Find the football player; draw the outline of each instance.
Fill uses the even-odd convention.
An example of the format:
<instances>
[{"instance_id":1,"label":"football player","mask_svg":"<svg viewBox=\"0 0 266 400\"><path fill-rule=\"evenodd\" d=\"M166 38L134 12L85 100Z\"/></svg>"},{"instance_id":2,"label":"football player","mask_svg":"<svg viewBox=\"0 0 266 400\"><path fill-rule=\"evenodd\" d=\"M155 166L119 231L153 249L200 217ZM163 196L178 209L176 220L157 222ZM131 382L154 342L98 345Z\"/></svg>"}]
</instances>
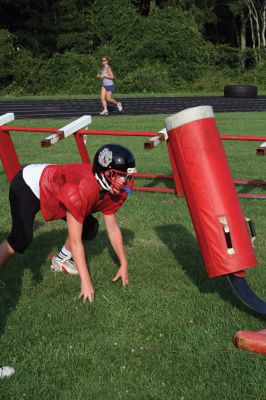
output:
<instances>
[{"instance_id":1,"label":"football player","mask_svg":"<svg viewBox=\"0 0 266 400\"><path fill-rule=\"evenodd\" d=\"M53 257L51 266L54 270L79 274L81 282L80 298L91 303L94 297L94 290L87 266L84 249L83 240L93 238L98 232L98 221L91 215L96 212L102 212L109 240L119 260L120 266L113 280L121 279L124 286L128 284L128 265L121 231L117 222L115 215L126 199L133 185L135 169L135 158L131 151L122 145L114 144L106 144L97 151L94 158L93 165L87 164L68 164L64 165L46 164L36 164L28 165L18 172L11 182L9 196L12 220L12 227L9 236L0 244L0 268L16 253L23 253L33 240L33 223L36 214L40 211L45 221L65 219L67 224L67 239L61 251L57 257Z\"/></svg>"}]
</instances>

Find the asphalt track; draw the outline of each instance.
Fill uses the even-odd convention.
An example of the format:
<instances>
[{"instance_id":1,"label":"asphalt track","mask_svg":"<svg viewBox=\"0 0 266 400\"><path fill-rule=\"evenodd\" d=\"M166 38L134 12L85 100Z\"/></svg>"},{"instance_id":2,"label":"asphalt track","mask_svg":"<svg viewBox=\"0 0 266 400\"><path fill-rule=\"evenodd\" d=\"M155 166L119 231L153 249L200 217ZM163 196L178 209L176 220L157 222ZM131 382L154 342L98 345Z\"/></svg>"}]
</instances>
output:
<instances>
[{"instance_id":1,"label":"asphalt track","mask_svg":"<svg viewBox=\"0 0 266 400\"><path fill-rule=\"evenodd\" d=\"M163 114L172 114L187 108L205 105L213 106L214 112L245 112L266 111L266 96L259 96L255 98L231 98L220 96L204 97L160 97L138 98L128 98L122 99L123 108L122 115L149 115L162 113ZM88 115L97 116L101 110L101 103L98 99L65 100L8 100L0 101L0 115L9 112L15 113L15 119L22 119L57 118L73 118ZM109 107L109 114L110 116L119 114L115 107Z\"/></svg>"}]
</instances>

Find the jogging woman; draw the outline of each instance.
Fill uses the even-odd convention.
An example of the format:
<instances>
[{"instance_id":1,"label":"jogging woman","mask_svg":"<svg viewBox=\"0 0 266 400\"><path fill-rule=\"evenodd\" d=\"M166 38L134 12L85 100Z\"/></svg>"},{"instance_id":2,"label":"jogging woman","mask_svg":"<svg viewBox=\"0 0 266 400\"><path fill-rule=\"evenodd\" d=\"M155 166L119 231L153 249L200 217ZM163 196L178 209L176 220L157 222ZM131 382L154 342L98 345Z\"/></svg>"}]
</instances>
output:
<instances>
[{"instance_id":1,"label":"jogging woman","mask_svg":"<svg viewBox=\"0 0 266 400\"><path fill-rule=\"evenodd\" d=\"M107 102L114 104L117 108L120 113L123 110L121 102L118 101L113 98L112 99L112 94L115 90L114 80L114 76L111 68L109 65L109 58L106 56L102 58L102 69L98 75L97 73L97 78L102 79L101 96L101 102L103 107L103 111L99 113L101 114L99 115L106 116L109 114L107 107Z\"/></svg>"}]
</instances>

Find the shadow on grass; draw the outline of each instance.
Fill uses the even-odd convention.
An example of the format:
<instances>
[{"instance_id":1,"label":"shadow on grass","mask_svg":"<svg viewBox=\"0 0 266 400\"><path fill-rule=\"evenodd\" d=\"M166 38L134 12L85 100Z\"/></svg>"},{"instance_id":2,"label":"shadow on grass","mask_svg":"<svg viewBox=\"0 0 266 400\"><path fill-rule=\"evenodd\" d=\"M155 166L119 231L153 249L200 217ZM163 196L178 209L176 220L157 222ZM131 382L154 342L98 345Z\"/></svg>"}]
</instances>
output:
<instances>
[{"instance_id":1,"label":"shadow on grass","mask_svg":"<svg viewBox=\"0 0 266 400\"><path fill-rule=\"evenodd\" d=\"M225 276L209 279L207 276L201 255L197 240L185 227L179 224L171 224L173 225L159 226L155 228L161 241L167 245L169 249L174 255L177 261L182 267L182 268L201 293L217 292L224 301L231 303L234 307L238 307L242 311L249 313L264 321L266 316L259 315L243 305L233 292Z\"/></svg>"},{"instance_id":2,"label":"shadow on grass","mask_svg":"<svg viewBox=\"0 0 266 400\"><path fill-rule=\"evenodd\" d=\"M244 184L237 184L235 185L237 192L243 194L254 193L254 190L256 194L256 189L260 189L261 190L266 191L266 185L260 185L256 184L252 185L252 183L253 182L265 182L265 178L259 178L257 179L249 181L251 182L251 183L243 185Z\"/></svg>"},{"instance_id":3,"label":"shadow on grass","mask_svg":"<svg viewBox=\"0 0 266 400\"><path fill-rule=\"evenodd\" d=\"M135 185L138 186L142 186L150 188L157 188L161 187L164 188L175 189L174 181L171 179L160 178L148 179L141 178L142 180L142 181L141 185L138 178L134 180Z\"/></svg>"},{"instance_id":4,"label":"shadow on grass","mask_svg":"<svg viewBox=\"0 0 266 400\"><path fill-rule=\"evenodd\" d=\"M42 267L50 268L50 262L47 255L56 247L59 251L64 244L66 237L66 229L56 229L37 235L37 229L44 224L37 221L34 224L34 238L33 242L24 254L15 254L9 261L0 271L0 336L4 332L7 320L9 316L15 309L21 297L24 273L28 270L31 274L31 285L33 289L39 285L43 279L43 274ZM117 258L111 247L109 240L105 231L99 231L98 235L93 241L93 245L89 242L85 242L84 246L87 254L88 247L90 256L98 255L102 253L107 246L111 256L116 264ZM125 245L128 245L133 239L134 235L132 231L124 229L122 233ZM8 232L1 233L0 242L8 236ZM38 291L33 301L38 301Z\"/></svg>"}]
</instances>

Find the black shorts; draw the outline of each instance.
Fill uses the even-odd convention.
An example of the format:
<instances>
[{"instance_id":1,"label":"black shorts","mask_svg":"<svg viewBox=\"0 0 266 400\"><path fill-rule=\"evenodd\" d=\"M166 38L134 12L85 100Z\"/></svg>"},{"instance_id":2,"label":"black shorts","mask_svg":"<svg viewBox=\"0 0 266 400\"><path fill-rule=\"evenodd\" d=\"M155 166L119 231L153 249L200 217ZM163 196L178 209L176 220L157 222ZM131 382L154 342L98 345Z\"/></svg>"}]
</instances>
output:
<instances>
[{"instance_id":1,"label":"black shorts","mask_svg":"<svg viewBox=\"0 0 266 400\"><path fill-rule=\"evenodd\" d=\"M33 224L35 216L40 209L40 200L35 195L28 185L25 182L22 175L22 170L16 174L11 183L9 191L9 198L12 220L12 227L11 232L7 239L8 242L15 251L19 253L23 253L33 240Z\"/></svg>"}]
</instances>

